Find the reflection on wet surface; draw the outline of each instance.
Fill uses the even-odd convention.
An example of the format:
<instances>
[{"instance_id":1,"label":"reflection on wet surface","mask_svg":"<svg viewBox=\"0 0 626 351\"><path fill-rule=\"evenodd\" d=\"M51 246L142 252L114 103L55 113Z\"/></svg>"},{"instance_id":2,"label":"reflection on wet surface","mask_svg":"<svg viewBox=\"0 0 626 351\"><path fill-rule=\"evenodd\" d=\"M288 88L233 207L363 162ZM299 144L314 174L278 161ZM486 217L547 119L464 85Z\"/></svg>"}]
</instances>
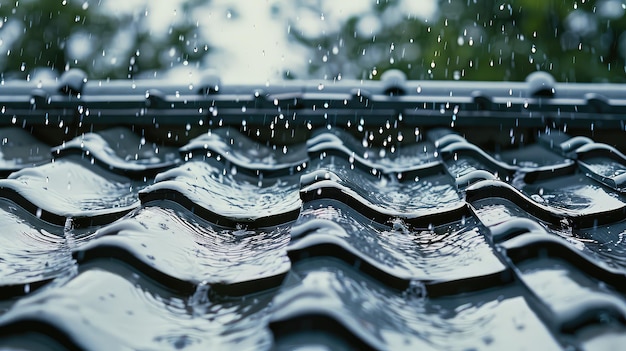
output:
<instances>
[{"instance_id":1,"label":"reflection on wet surface","mask_svg":"<svg viewBox=\"0 0 626 351\"><path fill-rule=\"evenodd\" d=\"M357 273L348 266L337 262L321 260L299 264L294 268L301 280L298 284L279 294L275 300L277 318L286 318L290 315L312 310L315 305L322 311L339 319L343 325L375 348L402 349L438 349L461 350L467 349L494 350L513 344L540 347L544 349L560 349L530 310L523 298L515 295L515 290L503 289L498 295L491 292L473 294L459 300L455 298L425 299L406 292L393 291Z\"/></svg>"},{"instance_id":2,"label":"reflection on wet surface","mask_svg":"<svg viewBox=\"0 0 626 351\"><path fill-rule=\"evenodd\" d=\"M257 230L251 230L244 227L237 229L220 228L196 216L175 203L156 202L135 211L119 221L103 228L95 233L97 237L78 249L82 251L89 250L105 251L111 246L122 248L155 269L179 279L189 281L194 284L207 283L234 283L262 278L286 273L289 268L289 261L285 251L289 238L287 226Z\"/></svg>"},{"instance_id":3,"label":"reflection on wet surface","mask_svg":"<svg viewBox=\"0 0 626 351\"><path fill-rule=\"evenodd\" d=\"M315 233L340 237L352 248L362 253L398 276L424 280L450 280L488 274L499 271L503 266L494 255L490 246L486 243L484 234L474 218L470 218L457 222L431 228L412 228L399 219L387 225L377 224L355 214L351 208L337 208L330 205L317 208L305 208L301 213L300 221L304 225L313 220L325 220L317 224ZM327 222L340 224L341 230L323 224Z\"/></svg>"},{"instance_id":4,"label":"reflection on wet surface","mask_svg":"<svg viewBox=\"0 0 626 351\"><path fill-rule=\"evenodd\" d=\"M565 338L550 322L578 331L577 319L604 311L619 315L626 310L623 297L610 283L589 276L565 258L547 259L542 256L514 263L505 244L524 231L566 239L556 245L611 274L624 270L625 225L620 211L626 207L625 196L576 170L529 179L517 173L515 179L491 180L482 159L461 155L441 161L429 144L411 143L416 155L359 145L323 135L314 143L290 145L284 149L234 138L227 130L197 139L177 161L145 140L116 129L105 136L88 135L80 141L93 149L80 155L59 154L52 162L18 171L0 181L5 195L0 204L0 225L6 229L0 240L0 284L13 290L3 290L0 342L10 345L12 326L31 334L43 333L41 325L56 329L47 336L61 343L61 334L76 347L150 349L270 349L295 332L334 332L347 343L355 338L374 349L499 350L515 344L523 348L559 349ZM122 175L92 161L98 147L107 157L129 162L136 167L165 167L153 178ZM340 326L341 331L307 324L314 313ZM494 239L494 226L508 222L521 226ZM117 210L97 223L76 224L76 216L90 217ZM464 189L454 179L477 168L487 177L469 177ZM47 211L63 216L59 223L48 222ZM534 314L544 303L550 310L546 316ZM407 167L401 173L392 172L396 161ZM134 158L136 143L148 146ZM593 220L607 214L613 216L596 224ZM293 328L288 333L281 329L285 322ZM254 171L255 163L268 166ZM582 215L590 220L575 223ZM358 145L360 161L353 153ZM123 150L127 140L132 148Z\"/></svg>"},{"instance_id":5,"label":"reflection on wet surface","mask_svg":"<svg viewBox=\"0 0 626 351\"><path fill-rule=\"evenodd\" d=\"M61 286L47 290L22 300L3 317L5 324L19 318L33 318L54 325L70 335L77 346L96 350L119 349L185 349L228 348L237 347L243 349L268 349L270 336L263 326L268 317L266 308L269 301L267 297L261 296L246 301L234 300L215 304L204 299L196 300L190 297L171 296L156 286L124 268L115 268L114 272L95 268L84 271Z\"/></svg>"}]
</instances>

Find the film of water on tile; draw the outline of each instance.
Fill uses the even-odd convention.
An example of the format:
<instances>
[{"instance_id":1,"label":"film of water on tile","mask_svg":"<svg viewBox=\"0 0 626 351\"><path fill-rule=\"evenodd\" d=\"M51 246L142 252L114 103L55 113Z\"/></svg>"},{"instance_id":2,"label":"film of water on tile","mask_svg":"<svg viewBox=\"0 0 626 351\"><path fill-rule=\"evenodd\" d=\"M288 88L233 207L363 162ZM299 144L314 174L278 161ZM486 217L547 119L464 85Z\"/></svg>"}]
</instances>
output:
<instances>
[{"instance_id":1,"label":"film of water on tile","mask_svg":"<svg viewBox=\"0 0 626 351\"><path fill-rule=\"evenodd\" d=\"M0 310L0 348L11 350L296 350L619 350L626 341L626 88L626 2L619 0L582 1L563 3L406 0L338 4L328 1L175 1L155 4L147 1L24 0L0 4Z\"/></svg>"}]
</instances>

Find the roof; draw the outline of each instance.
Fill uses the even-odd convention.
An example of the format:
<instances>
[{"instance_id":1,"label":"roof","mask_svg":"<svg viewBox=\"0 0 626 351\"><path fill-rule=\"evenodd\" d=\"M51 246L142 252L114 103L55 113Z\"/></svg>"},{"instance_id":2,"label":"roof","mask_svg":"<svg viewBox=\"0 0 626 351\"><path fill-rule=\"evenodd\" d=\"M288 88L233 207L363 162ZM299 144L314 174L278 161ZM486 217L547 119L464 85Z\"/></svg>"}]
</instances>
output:
<instances>
[{"instance_id":1,"label":"roof","mask_svg":"<svg viewBox=\"0 0 626 351\"><path fill-rule=\"evenodd\" d=\"M621 151L625 100L621 85L561 84L539 72L525 82L505 83L407 81L394 71L376 82L344 81L321 85L315 82L286 82L278 86L227 86L211 75L199 84L178 87L159 81L87 81L80 71L70 71L56 83L5 82L0 88L0 222L5 229L0 236L1 345L34 349L207 349L292 349L298 346L323 346L333 349L500 349L510 347L552 349L611 349L624 339L626 308L625 293L626 157Z\"/></svg>"}]
</instances>

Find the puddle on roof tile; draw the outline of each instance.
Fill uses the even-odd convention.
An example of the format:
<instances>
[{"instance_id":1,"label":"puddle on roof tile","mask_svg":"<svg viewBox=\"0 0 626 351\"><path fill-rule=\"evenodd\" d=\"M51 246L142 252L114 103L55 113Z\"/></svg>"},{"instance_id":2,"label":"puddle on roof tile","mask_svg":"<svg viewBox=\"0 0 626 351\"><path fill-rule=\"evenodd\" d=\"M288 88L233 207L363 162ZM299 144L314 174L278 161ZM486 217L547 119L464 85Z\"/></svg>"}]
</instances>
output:
<instances>
[{"instance_id":1,"label":"puddle on roof tile","mask_svg":"<svg viewBox=\"0 0 626 351\"><path fill-rule=\"evenodd\" d=\"M439 177L427 178L412 182L399 182L392 177L386 180L384 179L377 183L371 182L362 184L366 189L370 190L370 194L373 204L382 205L394 210L405 212L423 212L436 210L453 206L458 204L461 200L453 184L447 182L448 178L442 179ZM371 191L375 189L379 191Z\"/></svg>"},{"instance_id":2,"label":"puddle on roof tile","mask_svg":"<svg viewBox=\"0 0 626 351\"><path fill-rule=\"evenodd\" d=\"M580 214L591 214L621 208L626 206L624 199L616 193L606 188L599 185L583 176L578 175L573 177L562 177L558 179L547 181L526 186L521 190L537 202L555 208L573 211Z\"/></svg>"},{"instance_id":3,"label":"puddle on roof tile","mask_svg":"<svg viewBox=\"0 0 626 351\"><path fill-rule=\"evenodd\" d=\"M17 302L13 309L0 318L0 324L5 325L16 322L34 320L53 325L73 340L80 349L104 350L134 349L139 350L184 349L189 350L228 349L255 350L268 348L271 342L271 336L265 328L267 318L267 305L272 297L259 296L213 303L203 299L173 296L129 270L117 267L115 272L97 268L90 268L60 286L40 291ZM20 326L20 332L28 331L29 322ZM43 327L35 326L35 332Z\"/></svg>"},{"instance_id":4,"label":"puddle on roof tile","mask_svg":"<svg viewBox=\"0 0 626 351\"><path fill-rule=\"evenodd\" d=\"M310 259L297 264L294 268L301 280L298 284L278 294L274 301L274 321L283 320L291 324L296 323L299 315L304 317L309 313L322 313L338 321L351 332L374 349L407 350L496 350L510 348L512 344L522 349L540 348L546 350L561 349L523 299L510 288L501 288L498 292L490 291L463 295L462 300L456 297L424 299L412 293L394 291L356 272L342 262Z\"/></svg>"},{"instance_id":5,"label":"puddle on roof tile","mask_svg":"<svg viewBox=\"0 0 626 351\"><path fill-rule=\"evenodd\" d=\"M379 174L375 175L369 174L357 169L352 170L345 160L338 158L330 158L310 167L320 170L327 170L338 176L337 183L345 187L344 193L357 195L369 202L369 206L373 208L377 207L400 214L424 214L458 206L462 200L451 177L445 174L432 174L421 177L417 176L411 179L400 179L395 175Z\"/></svg>"},{"instance_id":6,"label":"puddle on roof tile","mask_svg":"<svg viewBox=\"0 0 626 351\"><path fill-rule=\"evenodd\" d=\"M301 213L299 223L305 224L312 219L320 219L339 224L344 231L331 230L321 225L316 234L339 236L351 247L385 267L386 271L394 272L398 277L421 280L452 280L487 275L501 271L504 267L487 243L478 223L473 217L428 229L420 229L412 228L399 219L394 221L389 226L373 223L348 207L338 207L328 204L321 207L307 207Z\"/></svg>"},{"instance_id":7,"label":"puddle on roof tile","mask_svg":"<svg viewBox=\"0 0 626 351\"><path fill-rule=\"evenodd\" d=\"M286 273L289 269L290 265L285 249L289 241L288 227L269 228L265 230L229 229L220 229L196 216L173 202L155 202L134 211L122 219L96 232L99 237L79 248L82 250L107 250L107 246L112 245L126 250L148 265L168 275L197 284L202 282L231 284L270 277Z\"/></svg>"},{"instance_id":8,"label":"puddle on roof tile","mask_svg":"<svg viewBox=\"0 0 626 351\"><path fill-rule=\"evenodd\" d=\"M70 272L76 267L71 255L69 247L63 232L63 228L49 225L36 226L30 220L32 216L15 205L4 200L0 200L0 252L0 286L13 285L24 285L24 294L30 291L29 283L46 281Z\"/></svg>"},{"instance_id":9,"label":"puddle on roof tile","mask_svg":"<svg viewBox=\"0 0 626 351\"><path fill-rule=\"evenodd\" d=\"M529 215L518 207L518 206L505 199L498 198L496 199L483 199L473 202L472 205L473 211L478 218L487 228L497 224L502 223L512 218L519 217L525 217Z\"/></svg>"},{"instance_id":10,"label":"puddle on roof tile","mask_svg":"<svg viewBox=\"0 0 626 351\"><path fill-rule=\"evenodd\" d=\"M614 161L607 157L604 158L590 158L582 160L579 160L578 164L587 176L621 193L626 193L626 166L625 164Z\"/></svg>"},{"instance_id":11,"label":"puddle on roof tile","mask_svg":"<svg viewBox=\"0 0 626 351\"><path fill-rule=\"evenodd\" d=\"M584 163L594 172L598 174L603 177L612 178L626 173L626 165L620 163L606 158L590 158L584 160Z\"/></svg>"},{"instance_id":12,"label":"puddle on roof tile","mask_svg":"<svg viewBox=\"0 0 626 351\"><path fill-rule=\"evenodd\" d=\"M78 156L70 156L59 160L36 167L24 169L12 174L9 179L1 181L3 186L10 187L37 207L50 212L64 216L80 216L89 213L97 215L98 211L105 210L131 208L138 205L137 192L144 185L140 182L134 182L124 177L112 174Z\"/></svg>"},{"instance_id":13,"label":"puddle on roof tile","mask_svg":"<svg viewBox=\"0 0 626 351\"><path fill-rule=\"evenodd\" d=\"M156 183L142 191L143 195L162 190L179 192L195 203L221 216L239 221L253 221L261 218L295 212L297 216L301 203L299 195L299 185L295 178L269 178L264 180L260 178L254 179L238 174L234 175L217 166L210 159L205 161L190 161L176 168L163 172L156 177Z\"/></svg>"},{"instance_id":14,"label":"puddle on roof tile","mask_svg":"<svg viewBox=\"0 0 626 351\"><path fill-rule=\"evenodd\" d=\"M577 238L582 239L588 248L603 259L609 266L616 267L626 271L626 222L622 221L617 223L591 228L575 229L572 234Z\"/></svg>"}]
</instances>

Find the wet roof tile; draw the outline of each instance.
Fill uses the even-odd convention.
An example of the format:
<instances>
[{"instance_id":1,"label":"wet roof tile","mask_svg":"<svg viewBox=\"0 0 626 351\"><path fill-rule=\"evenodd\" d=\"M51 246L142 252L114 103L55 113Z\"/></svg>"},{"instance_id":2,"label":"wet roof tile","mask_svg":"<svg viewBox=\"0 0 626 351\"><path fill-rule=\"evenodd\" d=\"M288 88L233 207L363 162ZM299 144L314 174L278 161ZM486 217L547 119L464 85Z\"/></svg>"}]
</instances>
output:
<instances>
[{"instance_id":1,"label":"wet roof tile","mask_svg":"<svg viewBox=\"0 0 626 351\"><path fill-rule=\"evenodd\" d=\"M618 148L554 128L562 119L547 113L577 113L577 93L557 84L554 96L564 92L575 97L557 101L528 95L521 85L519 95L488 98L471 90L458 97L427 86L416 95L386 96L374 83L370 92L337 87L323 92L302 88L297 94L286 87L267 92L226 88L200 95L179 96L169 88L120 97L105 89L119 105L91 93L78 100L71 96L54 99L42 108L14 98L7 111L15 116L1 132L0 156L0 303L0 345L30 348L129 349L291 349L298 346L369 349L500 349L512 347L545 349L611 347L626 329L624 213L626 208L622 178L626 159ZM582 108L568 123L587 126L593 115ZM58 112L57 125L50 125L45 109ZM129 116L145 116L150 123L126 123ZM603 115L608 130L621 119ZM206 102L213 109L209 116L200 112ZM617 111L619 101L613 99L607 111ZM30 98L26 89L18 94Z\"/></svg>"}]
</instances>

